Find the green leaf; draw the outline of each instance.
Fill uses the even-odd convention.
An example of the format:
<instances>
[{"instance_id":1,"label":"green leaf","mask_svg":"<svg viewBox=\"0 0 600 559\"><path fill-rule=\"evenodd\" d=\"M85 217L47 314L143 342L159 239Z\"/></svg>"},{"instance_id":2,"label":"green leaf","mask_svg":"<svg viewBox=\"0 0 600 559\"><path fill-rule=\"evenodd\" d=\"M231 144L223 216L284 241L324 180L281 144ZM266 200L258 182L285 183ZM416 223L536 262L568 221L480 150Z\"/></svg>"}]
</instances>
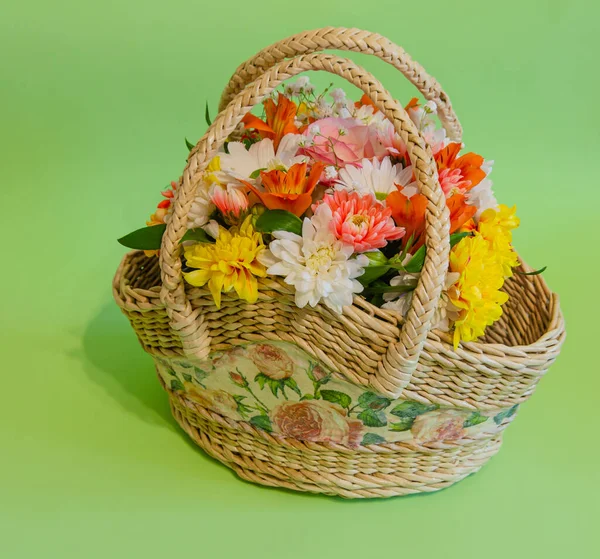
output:
<instances>
[{"instance_id":1,"label":"green leaf","mask_svg":"<svg viewBox=\"0 0 600 559\"><path fill-rule=\"evenodd\" d=\"M195 145L188 140L186 136L185 140L186 146L190 152L195 146Z\"/></svg>"},{"instance_id":2,"label":"green leaf","mask_svg":"<svg viewBox=\"0 0 600 559\"><path fill-rule=\"evenodd\" d=\"M516 412L518 408L518 404L516 404L510 408L499 413L495 416L494 415L493 421L497 424L495 425L500 425L504 419L513 416Z\"/></svg>"},{"instance_id":3,"label":"green leaf","mask_svg":"<svg viewBox=\"0 0 600 559\"><path fill-rule=\"evenodd\" d=\"M416 281L414 285L402 286L391 286L387 285L379 286L381 285L371 286L364 290L370 294L380 294L385 293L396 292L403 293L413 291L416 287Z\"/></svg>"},{"instance_id":4,"label":"green leaf","mask_svg":"<svg viewBox=\"0 0 600 559\"><path fill-rule=\"evenodd\" d=\"M129 248L140 250L155 250L160 249L162 237L166 229L166 224L159 224L161 225L148 226L134 231L117 240L120 244Z\"/></svg>"},{"instance_id":5,"label":"green leaf","mask_svg":"<svg viewBox=\"0 0 600 559\"><path fill-rule=\"evenodd\" d=\"M250 423L255 426L268 432L272 432L272 427L270 419L267 415L258 415L250 418Z\"/></svg>"},{"instance_id":6,"label":"green leaf","mask_svg":"<svg viewBox=\"0 0 600 559\"><path fill-rule=\"evenodd\" d=\"M467 428L473 426L483 423L489 419L487 416L483 415L478 411L474 411L463 423L463 428Z\"/></svg>"},{"instance_id":7,"label":"green leaf","mask_svg":"<svg viewBox=\"0 0 600 559\"><path fill-rule=\"evenodd\" d=\"M392 267L388 265L383 265L381 266L369 266L364 269L364 273L358 279L363 286L367 286L371 283L387 273Z\"/></svg>"},{"instance_id":8,"label":"green leaf","mask_svg":"<svg viewBox=\"0 0 600 559\"><path fill-rule=\"evenodd\" d=\"M209 376L209 373L206 371L197 367L194 367L194 375L197 381L201 384L203 380Z\"/></svg>"},{"instance_id":9,"label":"green leaf","mask_svg":"<svg viewBox=\"0 0 600 559\"><path fill-rule=\"evenodd\" d=\"M363 445L367 445L385 443L385 438L377 434L373 433L366 433L363 437L361 444Z\"/></svg>"},{"instance_id":10,"label":"green leaf","mask_svg":"<svg viewBox=\"0 0 600 559\"><path fill-rule=\"evenodd\" d=\"M308 393L304 395L300 398L300 401L308 400L312 400L315 399L313 395Z\"/></svg>"},{"instance_id":11,"label":"green leaf","mask_svg":"<svg viewBox=\"0 0 600 559\"><path fill-rule=\"evenodd\" d=\"M266 382L270 389L273 395L276 397L278 396L278 391L281 391L285 397L283 380L272 379L267 377L267 381Z\"/></svg>"},{"instance_id":12,"label":"green leaf","mask_svg":"<svg viewBox=\"0 0 600 559\"><path fill-rule=\"evenodd\" d=\"M383 410L376 410L368 408L359 413L357 417L362 421L365 426L372 427L382 427L387 425L387 418Z\"/></svg>"},{"instance_id":13,"label":"green leaf","mask_svg":"<svg viewBox=\"0 0 600 559\"><path fill-rule=\"evenodd\" d=\"M398 432L409 431L413 424L415 419L411 417L406 417L397 422L391 423L389 429L391 431Z\"/></svg>"},{"instance_id":14,"label":"green leaf","mask_svg":"<svg viewBox=\"0 0 600 559\"><path fill-rule=\"evenodd\" d=\"M544 266L544 267L538 270L530 272L523 272L516 270L515 271L516 274L527 276L532 276L542 274L547 268L547 266Z\"/></svg>"},{"instance_id":15,"label":"green leaf","mask_svg":"<svg viewBox=\"0 0 600 559\"><path fill-rule=\"evenodd\" d=\"M320 391L322 399L339 405L344 408L348 409L351 405L352 401L351 397L345 393L334 390L328 390L324 389Z\"/></svg>"},{"instance_id":16,"label":"green leaf","mask_svg":"<svg viewBox=\"0 0 600 559\"><path fill-rule=\"evenodd\" d=\"M405 270L410 273L417 273L421 271L424 264L425 257L426 251L426 246L422 245L415 253L411 259L405 267ZM469 232L462 232L450 235L450 246L451 248L459 242L462 238L473 235Z\"/></svg>"},{"instance_id":17,"label":"green leaf","mask_svg":"<svg viewBox=\"0 0 600 559\"><path fill-rule=\"evenodd\" d=\"M216 241L211 237L201 228L196 228L187 230L183 237L181 242L186 241L196 241L206 243L213 243Z\"/></svg>"},{"instance_id":18,"label":"green leaf","mask_svg":"<svg viewBox=\"0 0 600 559\"><path fill-rule=\"evenodd\" d=\"M261 390L263 389L268 379L269 378L264 375L265 374L259 373L255 376L254 381L258 383Z\"/></svg>"},{"instance_id":19,"label":"green leaf","mask_svg":"<svg viewBox=\"0 0 600 559\"><path fill-rule=\"evenodd\" d=\"M185 381L191 383L192 381L193 380L191 375L187 373L183 373L182 375Z\"/></svg>"},{"instance_id":20,"label":"green leaf","mask_svg":"<svg viewBox=\"0 0 600 559\"><path fill-rule=\"evenodd\" d=\"M297 393L299 397L300 396L302 395L301 391L296 382L292 377L285 379L283 382L284 385L287 386Z\"/></svg>"},{"instance_id":21,"label":"green leaf","mask_svg":"<svg viewBox=\"0 0 600 559\"><path fill-rule=\"evenodd\" d=\"M271 233L280 230L286 231L301 235L302 231L302 220L290 212L283 210L267 210L257 219L255 228L258 231L265 233Z\"/></svg>"},{"instance_id":22,"label":"green leaf","mask_svg":"<svg viewBox=\"0 0 600 559\"><path fill-rule=\"evenodd\" d=\"M170 389L173 391L184 391L184 387L180 380L178 379L172 379L170 385Z\"/></svg>"},{"instance_id":23,"label":"green leaf","mask_svg":"<svg viewBox=\"0 0 600 559\"><path fill-rule=\"evenodd\" d=\"M365 392L358 397L358 402L363 408L367 408L371 410L382 410L391 404L391 400L387 398L381 396L373 392Z\"/></svg>"},{"instance_id":24,"label":"green leaf","mask_svg":"<svg viewBox=\"0 0 600 559\"><path fill-rule=\"evenodd\" d=\"M430 405L411 401L405 401L394 407L390 412L392 414L400 418L415 418L419 415L432 411L438 408L438 406L433 404Z\"/></svg>"},{"instance_id":25,"label":"green leaf","mask_svg":"<svg viewBox=\"0 0 600 559\"><path fill-rule=\"evenodd\" d=\"M206 102L205 111L205 119L208 126L210 126L212 123L211 117L210 116L208 102Z\"/></svg>"},{"instance_id":26,"label":"green leaf","mask_svg":"<svg viewBox=\"0 0 600 559\"><path fill-rule=\"evenodd\" d=\"M261 168L257 169L251 173L249 178L254 179L258 178L260 175L261 171L264 171L268 168Z\"/></svg>"}]
</instances>

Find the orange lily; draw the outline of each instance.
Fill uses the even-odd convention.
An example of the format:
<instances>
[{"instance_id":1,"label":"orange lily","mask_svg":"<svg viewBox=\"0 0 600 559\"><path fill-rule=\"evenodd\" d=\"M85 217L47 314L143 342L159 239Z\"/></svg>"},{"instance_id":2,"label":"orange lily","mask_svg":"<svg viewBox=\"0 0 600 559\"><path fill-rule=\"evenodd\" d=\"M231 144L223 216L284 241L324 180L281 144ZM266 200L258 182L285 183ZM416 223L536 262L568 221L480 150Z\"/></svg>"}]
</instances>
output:
<instances>
[{"instance_id":1,"label":"orange lily","mask_svg":"<svg viewBox=\"0 0 600 559\"><path fill-rule=\"evenodd\" d=\"M450 211L450 233L453 233L467 225L477 211L477 207L466 204L466 196L460 193L456 193L445 200ZM467 227L466 230L470 230Z\"/></svg>"},{"instance_id":2,"label":"orange lily","mask_svg":"<svg viewBox=\"0 0 600 559\"><path fill-rule=\"evenodd\" d=\"M449 171L459 170L461 181L465 191L468 191L478 184L485 178L486 174L481 168L484 161L483 157L474 153L470 152L458 158L457 157L461 147L461 143L450 143L434 155L440 175L446 168Z\"/></svg>"},{"instance_id":3,"label":"orange lily","mask_svg":"<svg viewBox=\"0 0 600 559\"><path fill-rule=\"evenodd\" d=\"M392 216L397 225L405 228L406 231L405 236L406 239L413 237L413 247L418 248L422 243L422 236L425 226L425 211L427 204L427 198L421 194L415 194L409 198L398 189L387 196L386 200L386 204L392 211Z\"/></svg>"},{"instance_id":4,"label":"orange lily","mask_svg":"<svg viewBox=\"0 0 600 559\"><path fill-rule=\"evenodd\" d=\"M282 138L287 134L296 134L300 132L295 123L297 108L295 103L280 93L277 104L270 98L264 102L266 117L266 122L249 113L244 117L242 121L246 129L252 128L258 131L262 138L269 138L273 140L274 144L274 148L276 151Z\"/></svg>"},{"instance_id":5,"label":"orange lily","mask_svg":"<svg viewBox=\"0 0 600 559\"><path fill-rule=\"evenodd\" d=\"M371 99L367 94L363 94L360 100L356 102L354 104L356 108L360 108L362 106L369 106L373 107L373 113L375 113L379 111L379 110L375 105Z\"/></svg>"},{"instance_id":6,"label":"orange lily","mask_svg":"<svg viewBox=\"0 0 600 559\"><path fill-rule=\"evenodd\" d=\"M414 98L411 98L407 105L404 107L407 112L411 109L419 107L420 105L419 99L416 97L412 97Z\"/></svg>"},{"instance_id":7,"label":"orange lily","mask_svg":"<svg viewBox=\"0 0 600 559\"><path fill-rule=\"evenodd\" d=\"M260 200L268 209L279 209L288 211L300 217L310 206L312 202L312 193L325 166L321 161L314 164L309 175L307 177L307 162L293 164L287 172L277 169L268 172L260 171L261 179L264 190L260 191L254 186L243 180L246 185Z\"/></svg>"}]
</instances>

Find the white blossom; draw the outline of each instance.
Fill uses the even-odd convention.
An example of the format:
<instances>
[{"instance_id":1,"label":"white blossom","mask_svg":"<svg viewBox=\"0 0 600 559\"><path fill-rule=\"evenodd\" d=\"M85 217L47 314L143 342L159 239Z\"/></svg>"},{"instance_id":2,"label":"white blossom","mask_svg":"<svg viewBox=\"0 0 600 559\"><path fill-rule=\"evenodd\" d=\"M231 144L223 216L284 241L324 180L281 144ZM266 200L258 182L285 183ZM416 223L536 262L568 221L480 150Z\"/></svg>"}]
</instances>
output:
<instances>
[{"instance_id":1,"label":"white blossom","mask_svg":"<svg viewBox=\"0 0 600 559\"><path fill-rule=\"evenodd\" d=\"M267 274L284 276L284 281L296 288L295 303L300 309L308 305L314 307L321 301L338 314L343 313L343 307L352 304L353 294L361 292L363 287L357 279L362 274L369 261L364 254L352 259L353 247L339 241L330 230L332 212L328 205L322 203L311 218L304 218L301 236L285 231L277 231L273 233L274 240L270 243L269 248L259 256L259 261L268 267Z\"/></svg>"}]
</instances>

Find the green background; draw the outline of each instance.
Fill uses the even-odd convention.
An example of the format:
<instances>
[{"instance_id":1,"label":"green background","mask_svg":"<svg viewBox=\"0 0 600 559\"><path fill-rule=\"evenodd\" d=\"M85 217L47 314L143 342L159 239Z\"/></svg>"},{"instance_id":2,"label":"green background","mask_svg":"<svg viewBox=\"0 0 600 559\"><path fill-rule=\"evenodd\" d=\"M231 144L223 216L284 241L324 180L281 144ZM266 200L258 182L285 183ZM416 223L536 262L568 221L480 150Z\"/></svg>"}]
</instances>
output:
<instances>
[{"instance_id":1,"label":"green background","mask_svg":"<svg viewBox=\"0 0 600 559\"><path fill-rule=\"evenodd\" d=\"M598 106L599 5L591 0L421 2L337 0L269 1L12 1L0 13L0 225L2 229L2 388L0 395L0 555L7 558L70 557L364 558L369 557L596 557L599 491L597 334L598 330L598 149L600 145ZM207 100L214 111L221 90L237 65L261 48L292 33L327 25L356 26L379 32L399 43L442 82L461 118L468 148L497 161L493 176L499 200L517 206L523 224L515 237L518 250L533 267L548 265L546 280L561 295L569 336L560 359L507 433L502 451L480 473L441 493L380 501L351 502L257 487L242 481L193 446L173 422L149 358L141 350L130 327L111 299L110 280L124 251L114 239L142 224L159 200L159 190L182 171L186 154L183 138L198 139L204 131L203 110ZM351 55L378 76L403 101L414 94L409 83L382 61Z\"/></svg>"}]
</instances>

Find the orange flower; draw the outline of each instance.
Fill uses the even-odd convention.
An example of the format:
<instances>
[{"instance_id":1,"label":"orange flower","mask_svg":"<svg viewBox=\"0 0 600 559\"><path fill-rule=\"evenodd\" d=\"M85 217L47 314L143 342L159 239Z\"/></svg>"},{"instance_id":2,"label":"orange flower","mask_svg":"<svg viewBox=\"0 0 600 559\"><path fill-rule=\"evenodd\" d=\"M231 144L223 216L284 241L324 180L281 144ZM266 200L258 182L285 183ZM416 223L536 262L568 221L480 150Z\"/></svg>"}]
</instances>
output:
<instances>
[{"instance_id":1,"label":"orange flower","mask_svg":"<svg viewBox=\"0 0 600 559\"><path fill-rule=\"evenodd\" d=\"M412 97L414 98L411 98L407 105L404 107L407 112L411 109L418 108L420 105L419 99L416 97Z\"/></svg>"},{"instance_id":2,"label":"orange flower","mask_svg":"<svg viewBox=\"0 0 600 559\"><path fill-rule=\"evenodd\" d=\"M386 204L392 211L392 216L397 225L406 229L405 238L409 239L412 235L413 239L413 247L418 248L422 243L422 236L425 226L425 211L427 204L427 198L421 194L416 194L409 198L398 189L387 196L386 200Z\"/></svg>"},{"instance_id":3,"label":"orange flower","mask_svg":"<svg viewBox=\"0 0 600 559\"><path fill-rule=\"evenodd\" d=\"M252 128L258 131L262 138L269 138L273 140L274 144L274 148L276 151L283 136L287 134L296 134L300 132L295 124L296 113L297 108L295 103L280 93L277 104L270 98L263 102L265 108L266 116L266 122L249 113L243 118L244 128Z\"/></svg>"},{"instance_id":4,"label":"orange flower","mask_svg":"<svg viewBox=\"0 0 600 559\"><path fill-rule=\"evenodd\" d=\"M445 194L449 195L452 191L457 190L463 193L468 191L478 184L485 178L486 174L481 168L484 161L483 157L471 152L457 158L461 148L461 143L451 143L434 155L437 164L440 182L441 187Z\"/></svg>"},{"instance_id":5,"label":"orange flower","mask_svg":"<svg viewBox=\"0 0 600 559\"><path fill-rule=\"evenodd\" d=\"M375 105L371 99L367 94L363 94L360 100L354 103L356 108L360 108L362 106L369 106L373 107L373 114L379 111L379 110Z\"/></svg>"},{"instance_id":6,"label":"orange flower","mask_svg":"<svg viewBox=\"0 0 600 559\"><path fill-rule=\"evenodd\" d=\"M264 190L260 191L254 186L247 182L243 181L268 209L279 209L289 211L300 217L309 207L312 202L312 193L324 168L324 164L320 162L314 164L309 175L307 177L307 162L294 164L286 171L276 169L268 172L260 171L261 179Z\"/></svg>"},{"instance_id":7,"label":"orange flower","mask_svg":"<svg viewBox=\"0 0 600 559\"><path fill-rule=\"evenodd\" d=\"M451 234L462 228L473 217L477 210L477 207L466 204L466 197L464 194L456 193L445 200L450 211L450 232Z\"/></svg>"}]
</instances>

